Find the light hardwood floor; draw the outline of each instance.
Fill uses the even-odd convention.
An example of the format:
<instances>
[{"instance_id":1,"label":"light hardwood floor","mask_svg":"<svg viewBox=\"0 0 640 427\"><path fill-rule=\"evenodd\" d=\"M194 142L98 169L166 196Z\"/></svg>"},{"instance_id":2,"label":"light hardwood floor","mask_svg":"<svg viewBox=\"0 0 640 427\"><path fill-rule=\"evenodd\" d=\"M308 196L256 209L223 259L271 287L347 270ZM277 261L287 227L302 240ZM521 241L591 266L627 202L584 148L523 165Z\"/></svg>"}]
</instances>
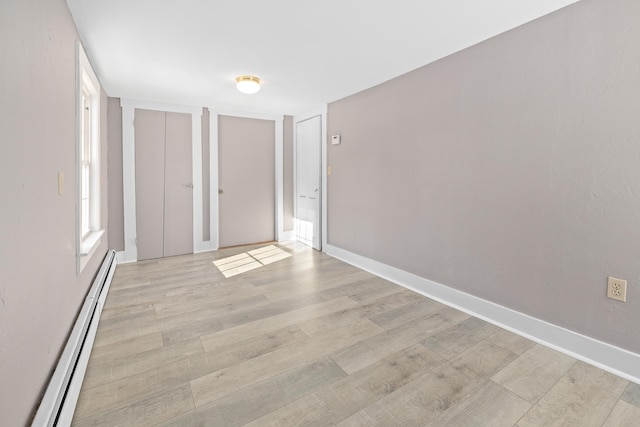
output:
<instances>
[{"instance_id":1,"label":"light hardwood floor","mask_svg":"<svg viewBox=\"0 0 640 427\"><path fill-rule=\"evenodd\" d=\"M211 262L261 246L244 247L118 266L105 306L74 418L74 426L371 426L640 426L640 386L518 336L301 245L279 246L294 256L227 279Z\"/></svg>"}]
</instances>

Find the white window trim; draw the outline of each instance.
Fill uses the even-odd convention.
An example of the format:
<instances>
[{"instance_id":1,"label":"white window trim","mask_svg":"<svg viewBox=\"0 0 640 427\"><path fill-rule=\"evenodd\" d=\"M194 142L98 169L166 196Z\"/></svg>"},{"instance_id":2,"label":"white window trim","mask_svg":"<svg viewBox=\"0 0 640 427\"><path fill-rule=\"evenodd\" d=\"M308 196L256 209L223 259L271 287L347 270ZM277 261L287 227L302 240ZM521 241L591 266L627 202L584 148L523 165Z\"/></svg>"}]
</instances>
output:
<instances>
[{"instance_id":1,"label":"white window trim","mask_svg":"<svg viewBox=\"0 0 640 427\"><path fill-rule=\"evenodd\" d=\"M91 259L100 243L105 230L101 228L100 212L101 208L100 180L100 101L101 87L83 48L78 40L77 44L76 101L76 265L78 274L84 269ZM82 129L84 117L83 110L83 91L86 87L91 94L91 144L90 195L90 202L89 233L83 236L82 229L82 168L81 147L83 138Z\"/></svg>"}]
</instances>

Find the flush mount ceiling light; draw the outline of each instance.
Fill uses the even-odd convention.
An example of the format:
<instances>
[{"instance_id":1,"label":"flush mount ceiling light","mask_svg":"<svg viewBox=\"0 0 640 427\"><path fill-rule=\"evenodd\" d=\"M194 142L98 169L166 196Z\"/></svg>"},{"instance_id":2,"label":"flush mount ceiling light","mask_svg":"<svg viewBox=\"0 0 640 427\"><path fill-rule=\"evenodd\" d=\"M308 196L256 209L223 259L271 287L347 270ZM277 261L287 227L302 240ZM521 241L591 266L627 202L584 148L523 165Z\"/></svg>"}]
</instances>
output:
<instances>
[{"instance_id":1,"label":"flush mount ceiling light","mask_svg":"<svg viewBox=\"0 0 640 427\"><path fill-rule=\"evenodd\" d=\"M242 93L247 94L252 94L257 93L260 89L260 79L256 77L252 76L240 76L236 78L236 86L238 90Z\"/></svg>"}]
</instances>

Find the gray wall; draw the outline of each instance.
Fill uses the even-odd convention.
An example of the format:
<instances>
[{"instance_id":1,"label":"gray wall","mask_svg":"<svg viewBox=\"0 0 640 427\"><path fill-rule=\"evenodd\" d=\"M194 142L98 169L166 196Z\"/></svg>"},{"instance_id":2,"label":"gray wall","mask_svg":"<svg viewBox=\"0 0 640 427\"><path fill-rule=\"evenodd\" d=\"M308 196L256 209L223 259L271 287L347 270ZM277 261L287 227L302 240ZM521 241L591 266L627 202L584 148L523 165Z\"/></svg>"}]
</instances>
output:
<instances>
[{"instance_id":1,"label":"gray wall","mask_svg":"<svg viewBox=\"0 0 640 427\"><path fill-rule=\"evenodd\" d=\"M109 248L118 251L124 251L124 219L123 196L123 160L122 131L122 111L119 98L108 98L108 118L107 122L108 130L108 172L109 194L109 204L108 208L109 216L109 237L108 242Z\"/></svg>"},{"instance_id":2,"label":"gray wall","mask_svg":"<svg viewBox=\"0 0 640 427\"><path fill-rule=\"evenodd\" d=\"M78 35L64 0L3 1L0 7L0 51L3 55L0 76L0 187L3 197L0 209L0 410L2 426L18 426L28 424L47 383L93 278L106 251L108 239L105 235L93 259L80 276L76 275L75 221L76 59L76 42ZM102 118L102 224L107 225L107 154L106 97L103 93L101 106ZM64 173L65 189L63 196L57 194L57 176L60 171Z\"/></svg>"},{"instance_id":3,"label":"gray wall","mask_svg":"<svg viewBox=\"0 0 640 427\"><path fill-rule=\"evenodd\" d=\"M342 134L342 145L329 145L328 160L334 171L328 179L328 237L329 243L640 354L640 285L640 53L640 3L635 0L585 0L389 82L328 105L328 134ZM606 277L610 275L629 280L628 303L606 300Z\"/></svg>"},{"instance_id":4,"label":"gray wall","mask_svg":"<svg viewBox=\"0 0 640 427\"><path fill-rule=\"evenodd\" d=\"M295 228L293 219L294 213L293 180L293 116L284 116L283 129L284 134L283 137L283 196L283 231L291 231Z\"/></svg>"}]
</instances>

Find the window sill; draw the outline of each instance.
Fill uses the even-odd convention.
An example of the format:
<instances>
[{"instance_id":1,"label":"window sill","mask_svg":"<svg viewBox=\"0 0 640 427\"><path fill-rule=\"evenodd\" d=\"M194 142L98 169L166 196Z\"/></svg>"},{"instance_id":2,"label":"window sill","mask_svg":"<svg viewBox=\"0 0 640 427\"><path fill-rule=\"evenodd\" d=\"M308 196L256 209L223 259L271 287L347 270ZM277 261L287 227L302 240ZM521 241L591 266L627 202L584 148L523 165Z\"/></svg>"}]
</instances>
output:
<instances>
[{"instance_id":1,"label":"window sill","mask_svg":"<svg viewBox=\"0 0 640 427\"><path fill-rule=\"evenodd\" d=\"M101 238L105 231L104 229L91 232L81 241L80 248L78 255L78 273L81 273L92 257L96 251L101 242Z\"/></svg>"}]
</instances>

